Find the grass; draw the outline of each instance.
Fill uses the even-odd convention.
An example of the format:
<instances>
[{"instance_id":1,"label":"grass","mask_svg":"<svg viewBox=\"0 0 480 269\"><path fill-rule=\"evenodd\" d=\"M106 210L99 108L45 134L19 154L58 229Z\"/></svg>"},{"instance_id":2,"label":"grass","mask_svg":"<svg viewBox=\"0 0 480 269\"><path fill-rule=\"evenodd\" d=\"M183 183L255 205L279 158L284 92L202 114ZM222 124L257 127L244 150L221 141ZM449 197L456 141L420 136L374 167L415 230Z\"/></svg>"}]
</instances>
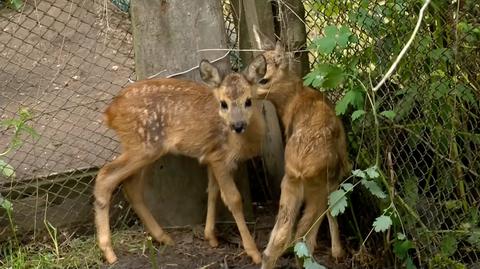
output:
<instances>
[{"instance_id":1,"label":"grass","mask_svg":"<svg viewBox=\"0 0 480 269\"><path fill-rule=\"evenodd\" d=\"M90 236L83 236L71 239L65 237L59 236L58 240L52 240L50 236L45 242L34 242L18 246L14 240L3 242L0 248L0 269L46 268L98 268L105 264L101 255L101 251L97 246L95 236ZM141 253L148 256L151 252L156 253L149 237L147 237L138 229L128 229L130 230L117 231L112 234L112 239L114 246L118 243L129 253Z\"/></svg>"}]
</instances>

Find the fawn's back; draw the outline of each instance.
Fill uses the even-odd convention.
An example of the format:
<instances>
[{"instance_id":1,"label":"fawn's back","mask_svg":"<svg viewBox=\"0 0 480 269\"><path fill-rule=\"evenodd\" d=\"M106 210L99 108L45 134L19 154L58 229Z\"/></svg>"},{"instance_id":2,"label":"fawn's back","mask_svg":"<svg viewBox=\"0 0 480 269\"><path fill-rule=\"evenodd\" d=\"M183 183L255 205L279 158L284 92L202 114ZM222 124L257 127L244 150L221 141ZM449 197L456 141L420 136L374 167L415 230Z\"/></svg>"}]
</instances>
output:
<instances>
[{"instance_id":1,"label":"fawn's back","mask_svg":"<svg viewBox=\"0 0 480 269\"><path fill-rule=\"evenodd\" d=\"M260 146L263 129L263 123L255 99L255 105L248 120L250 125L243 134L236 134L231 131L226 120L219 115L219 103L211 89L204 85L191 81L172 79L157 79L144 81L132 84L123 90L114 100L105 112L105 119L108 126L116 131L125 150L132 151L148 149L184 155L200 159L200 161L226 158L231 159L246 159L258 153ZM241 80L238 74L234 74L229 79L234 81Z\"/></svg>"},{"instance_id":2,"label":"fawn's back","mask_svg":"<svg viewBox=\"0 0 480 269\"><path fill-rule=\"evenodd\" d=\"M285 157L285 171L295 177L302 178L313 178L326 173L329 180L340 180L347 173L349 166L347 158L346 139L342 122L336 115L333 105L324 94L309 87L304 86L302 80L288 70L284 49L278 47L274 50L266 51L263 55L267 63L267 70L258 90L259 96L264 96L273 102L277 110L283 126L286 140Z\"/></svg>"},{"instance_id":3,"label":"fawn's back","mask_svg":"<svg viewBox=\"0 0 480 269\"><path fill-rule=\"evenodd\" d=\"M293 98L288 108L286 127L287 143L285 150L286 162L286 172L301 178L312 178L317 176L321 173L327 172L329 180L341 180L348 167L347 158L347 153L344 130L342 124L335 114L335 112L328 99L322 93L306 87Z\"/></svg>"}]
</instances>

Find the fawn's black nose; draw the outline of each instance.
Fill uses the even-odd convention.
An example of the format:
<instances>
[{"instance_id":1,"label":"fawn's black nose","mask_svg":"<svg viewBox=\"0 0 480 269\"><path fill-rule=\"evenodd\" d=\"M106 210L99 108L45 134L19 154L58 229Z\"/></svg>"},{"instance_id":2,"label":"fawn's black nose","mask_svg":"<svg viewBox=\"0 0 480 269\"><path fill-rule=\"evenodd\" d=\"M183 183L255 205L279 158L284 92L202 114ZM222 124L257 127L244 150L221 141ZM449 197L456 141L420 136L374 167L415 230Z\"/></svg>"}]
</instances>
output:
<instances>
[{"instance_id":1,"label":"fawn's black nose","mask_svg":"<svg viewBox=\"0 0 480 269\"><path fill-rule=\"evenodd\" d=\"M238 122L231 124L231 126L232 130L237 133L241 133L244 132L247 125L246 122L240 121L242 122Z\"/></svg>"}]
</instances>

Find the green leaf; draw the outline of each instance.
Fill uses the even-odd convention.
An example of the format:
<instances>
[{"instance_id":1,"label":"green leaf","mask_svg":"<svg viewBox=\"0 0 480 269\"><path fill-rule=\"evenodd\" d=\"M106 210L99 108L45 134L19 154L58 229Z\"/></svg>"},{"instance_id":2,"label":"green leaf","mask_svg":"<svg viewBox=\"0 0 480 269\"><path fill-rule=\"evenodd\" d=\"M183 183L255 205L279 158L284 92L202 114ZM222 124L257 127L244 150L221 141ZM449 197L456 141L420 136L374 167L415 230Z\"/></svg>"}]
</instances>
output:
<instances>
[{"instance_id":1,"label":"green leaf","mask_svg":"<svg viewBox=\"0 0 480 269\"><path fill-rule=\"evenodd\" d=\"M303 265L304 269L328 269L324 266L319 264L311 258L310 257L305 259Z\"/></svg>"},{"instance_id":2,"label":"green leaf","mask_svg":"<svg viewBox=\"0 0 480 269\"><path fill-rule=\"evenodd\" d=\"M325 75L317 68L316 68L305 76L304 79L304 85L306 86L308 86L319 87L315 85L317 85L322 83L324 79Z\"/></svg>"},{"instance_id":3,"label":"green leaf","mask_svg":"<svg viewBox=\"0 0 480 269\"><path fill-rule=\"evenodd\" d=\"M400 240L405 240L406 238L405 234L401 233L397 233L397 239Z\"/></svg>"},{"instance_id":4,"label":"green leaf","mask_svg":"<svg viewBox=\"0 0 480 269\"><path fill-rule=\"evenodd\" d=\"M8 200L4 198L0 194L0 207L9 212L12 212L13 208L13 207L12 203Z\"/></svg>"},{"instance_id":5,"label":"green leaf","mask_svg":"<svg viewBox=\"0 0 480 269\"><path fill-rule=\"evenodd\" d=\"M358 109L363 108L364 97L364 93L360 90L355 88L350 90L345 93L345 94L337 103L335 108L337 116L338 115L344 115L349 105L351 105L355 108Z\"/></svg>"},{"instance_id":6,"label":"green leaf","mask_svg":"<svg viewBox=\"0 0 480 269\"><path fill-rule=\"evenodd\" d=\"M4 175L6 177L15 177L15 171L13 167L4 161L5 160L0 159L0 174Z\"/></svg>"},{"instance_id":7,"label":"green leaf","mask_svg":"<svg viewBox=\"0 0 480 269\"><path fill-rule=\"evenodd\" d=\"M294 247L294 251L297 257L301 258L306 257L310 257L310 254L307 246L305 242L301 241L300 241L296 243Z\"/></svg>"},{"instance_id":8,"label":"green leaf","mask_svg":"<svg viewBox=\"0 0 480 269\"><path fill-rule=\"evenodd\" d=\"M365 114L367 113L363 110L357 110L353 112L351 116L352 122L359 118Z\"/></svg>"},{"instance_id":9,"label":"green leaf","mask_svg":"<svg viewBox=\"0 0 480 269\"><path fill-rule=\"evenodd\" d=\"M440 245L442 253L448 257L449 256L453 255L457 249L457 246L458 242L454 234L452 233L448 233L450 234L446 234L442 240L441 245Z\"/></svg>"},{"instance_id":10,"label":"green leaf","mask_svg":"<svg viewBox=\"0 0 480 269\"><path fill-rule=\"evenodd\" d=\"M365 171L358 169L352 171L352 175L358 177L365 179L367 177L367 173L366 175Z\"/></svg>"},{"instance_id":11,"label":"green leaf","mask_svg":"<svg viewBox=\"0 0 480 269\"><path fill-rule=\"evenodd\" d=\"M470 104L471 104L475 107L477 107L478 106L477 99L471 88L466 86L462 84L461 84L457 86L454 91L455 95L459 97L462 100Z\"/></svg>"},{"instance_id":12,"label":"green leaf","mask_svg":"<svg viewBox=\"0 0 480 269\"><path fill-rule=\"evenodd\" d=\"M473 229L475 230L471 231L471 235L467 238L467 241L478 250L480 250L480 229Z\"/></svg>"},{"instance_id":13,"label":"green leaf","mask_svg":"<svg viewBox=\"0 0 480 269\"><path fill-rule=\"evenodd\" d=\"M331 213L334 217L342 213L344 213L345 210L348 205L347 200L346 193L344 190L340 189L335 191L330 194L328 199L328 203L331 209Z\"/></svg>"},{"instance_id":14,"label":"green leaf","mask_svg":"<svg viewBox=\"0 0 480 269\"><path fill-rule=\"evenodd\" d=\"M349 28L345 26L341 26L337 37L337 43L340 48L346 48L348 44L349 40L349 39L352 34Z\"/></svg>"},{"instance_id":15,"label":"green leaf","mask_svg":"<svg viewBox=\"0 0 480 269\"><path fill-rule=\"evenodd\" d=\"M349 192L353 190L354 186L353 184L349 183L342 183L341 186L345 191L345 192Z\"/></svg>"},{"instance_id":16,"label":"green leaf","mask_svg":"<svg viewBox=\"0 0 480 269\"><path fill-rule=\"evenodd\" d=\"M322 86L326 88L334 88L341 84L343 82L344 78L344 73L342 69L338 67L332 65L328 73L323 82Z\"/></svg>"},{"instance_id":17,"label":"green leaf","mask_svg":"<svg viewBox=\"0 0 480 269\"><path fill-rule=\"evenodd\" d=\"M412 249L414 248L413 243L409 240L404 240L400 241L396 239L393 245L393 251L398 258L402 260L406 259L406 258L408 254L408 250Z\"/></svg>"},{"instance_id":18,"label":"green leaf","mask_svg":"<svg viewBox=\"0 0 480 269\"><path fill-rule=\"evenodd\" d=\"M334 37L323 37L318 40L316 44L317 44L317 50L321 53L325 55L328 55L332 53L336 45L336 41L335 41Z\"/></svg>"},{"instance_id":19,"label":"green leaf","mask_svg":"<svg viewBox=\"0 0 480 269\"><path fill-rule=\"evenodd\" d=\"M450 88L450 84L448 80L440 80L438 81L434 81L434 82L430 84L429 88L431 95L434 98L438 100L439 99L443 98L449 94L451 89Z\"/></svg>"},{"instance_id":20,"label":"green leaf","mask_svg":"<svg viewBox=\"0 0 480 269\"><path fill-rule=\"evenodd\" d=\"M395 118L396 114L393 110L387 110L389 111L384 111L379 114L391 120L393 120Z\"/></svg>"},{"instance_id":21,"label":"green leaf","mask_svg":"<svg viewBox=\"0 0 480 269\"><path fill-rule=\"evenodd\" d=\"M378 217L377 217L373 224L373 229L374 227L375 232L383 232L389 229L392 224L392 220L391 220L390 216L382 215Z\"/></svg>"},{"instance_id":22,"label":"green leaf","mask_svg":"<svg viewBox=\"0 0 480 269\"><path fill-rule=\"evenodd\" d=\"M19 113L21 121L26 121L32 118L32 116L29 110L29 109L24 107L19 109Z\"/></svg>"},{"instance_id":23,"label":"green leaf","mask_svg":"<svg viewBox=\"0 0 480 269\"><path fill-rule=\"evenodd\" d=\"M21 0L9 0L11 5L12 5L12 6L16 11L20 11L20 9L21 9L23 5L23 1Z\"/></svg>"},{"instance_id":24,"label":"green leaf","mask_svg":"<svg viewBox=\"0 0 480 269\"><path fill-rule=\"evenodd\" d=\"M413 262L412 258L409 256L407 256L406 263L406 269L417 269L417 268Z\"/></svg>"},{"instance_id":25,"label":"green leaf","mask_svg":"<svg viewBox=\"0 0 480 269\"><path fill-rule=\"evenodd\" d=\"M7 119L0 121L0 126L3 126L7 128L14 126L15 126L19 125L20 121L16 119Z\"/></svg>"},{"instance_id":26,"label":"green leaf","mask_svg":"<svg viewBox=\"0 0 480 269\"><path fill-rule=\"evenodd\" d=\"M429 52L428 55L431 59L436 60L441 60L446 62L454 60L453 59L453 52L450 50L452 49L444 48L440 48L438 49L434 49Z\"/></svg>"},{"instance_id":27,"label":"green leaf","mask_svg":"<svg viewBox=\"0 0 480 269\"><path fill-rule=\"evenodd\" d=\"M371 194L379 198L383 199L387 197L386 195L375 181L371 180L362 179L361 182L363 186L369 190Z\"/></svg>"},{"instance_id":28,"label":"green leaf","mask_svg":"<svg viewBox=\"0 0 480 269\"><path fill-rule=\"evenodd\" d=\"M462 209L462 201L458 200L448 200L444 201L444 206L449 210L455 210Z\"/></svg>"},{"instance_id":29,"label":"green leaf","mask_svg":"<svg viewBox=\"0 0 480 269\"><path fill-rule=\"evenodd\" d=\"M379 177L380 175L378 171L378 168L375 164L374 166L367 168L365 171L369 177L371 179L375 179Z\"/></svg>"},{"instance_id":30,"label":"green leaf","mask_svg":"<svg viewBox=\"0 0 480 269\"><path fill-rule=\"evenodd\" d=\"M39 134L31 127L27 125L22 125L21 131L24 132L28 133L33 139L37 139L39 136Z\"/></svg>"},{"instance_id":31,"label":"green leaf","mask_svg":"<svg viewBox=\"0 0 480 269\"><path fill-rule=\"evenodd\" d=\"M330 37L334 38L336 35L338 31L337 27L333 25L329 25L324 28L324 33L326 37Z\"/></svg>"},{"instance_id":32,"label":"green leaf","mask_svg":"<svg viewBox=\"0 0 480 269\"><path fill-rule=\"evenodd\" d=\"M334 65L328 64L318 64L313 71L308 74L304 77L304 85L310 85L317 88L319 87L328 88L333 88L338 86L344 79L344 73L342 69Z\"/></svg>"}]
</instances>

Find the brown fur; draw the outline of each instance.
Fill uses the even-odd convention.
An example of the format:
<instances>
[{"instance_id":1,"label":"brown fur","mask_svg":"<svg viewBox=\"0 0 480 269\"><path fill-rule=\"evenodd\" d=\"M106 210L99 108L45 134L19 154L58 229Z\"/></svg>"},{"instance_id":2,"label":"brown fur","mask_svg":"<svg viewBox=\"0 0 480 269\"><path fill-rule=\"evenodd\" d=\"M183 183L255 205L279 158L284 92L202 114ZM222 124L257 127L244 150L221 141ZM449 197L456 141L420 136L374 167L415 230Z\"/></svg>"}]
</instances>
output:
<instances>
[{"instance_id":1,"label":"brown fur","mask_svg":"<svg viewBox=\"0 0 480 269\"><path fill-rule=\"evenodd\" d=\"M342 123L335 113L333 106L324 94L304 86L301 79L288 71L286 54L278 43L275 49L270 45L266 45L270 48L263 55L267 62L267 70L262 83L258 89L259 96L265 97L274 104L285 131L286 146L285 151L285 175L282 181L279 213L263 258L262 268L266 269L273 268L276 260L290 243L293 227L302 202L305 202L305 210L297 225L294 239L300 238L313 226L312 230L306 235L308 248L312 253L315 247L317 234L321 221L315 222L328 208L327 200L330 193L338 188L341 181L350 169L347 157L346 138ZM332 241L332 255L336 258L342 257L344 251L341 244L336 219L327 211ZM261 58L257 58L252 62L253 66ZM266 44L262 43L263 49Z\"/></svg>"},{"instance_id":2,"label":"brown fur","mask_svg":"<svg viewBox=\"0 0 480 269\"><path fill-rule=\"evenodd\" d=\"M145 205L143 198L144 172L147 166L167 153L184 155L194 158L207 165L209 182L207 219L205 230L205 237L213 247L219 245L214 233L215 217L215 205L219 194L232 213L239 229L246 252L258 264L261 260L261 256L245 223L240 195L233 180L233 174L239 162L259 154L264 132L264 121L261 115L260 102L255 99L255 86L252 82L255 78L239 74L230 74L221 81L217 69L207 62L202 62L200 68L202 76L213 89L194 82L174 79L162 79L141 81L124 88L104 113L106 124L116 132L120 140L123 151L119 157L106 165L99 171L94 187L95 205L95 215L99 245L107 261L112 264L117 258L111 245L109 222L109 204L113 190L123 181L126 196L137 214L148 230L157 241L167 244L173 244L173 240L163 231ZM247 126L242 133L234 133L230 125L236 121L243 121ZM220 100L241 106L241 108L220 110ZM252 99L252 105L246 108L245 101L248 97Z\"/></svg>"}]
</instances>

